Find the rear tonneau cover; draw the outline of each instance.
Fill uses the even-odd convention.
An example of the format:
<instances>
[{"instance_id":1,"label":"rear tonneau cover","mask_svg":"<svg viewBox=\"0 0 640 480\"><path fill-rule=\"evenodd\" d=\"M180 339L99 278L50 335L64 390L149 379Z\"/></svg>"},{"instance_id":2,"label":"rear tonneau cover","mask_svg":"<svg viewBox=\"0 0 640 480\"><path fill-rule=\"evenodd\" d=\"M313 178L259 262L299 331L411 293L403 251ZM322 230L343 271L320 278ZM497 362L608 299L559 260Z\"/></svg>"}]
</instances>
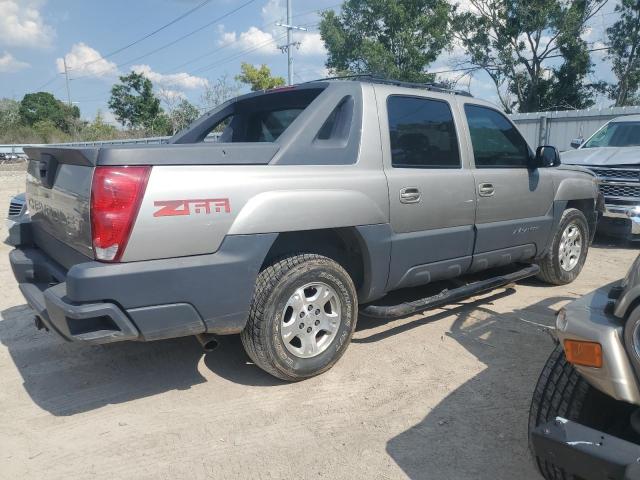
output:
<instances>
[{"instance_id":1,"label":"rear tonneau cover","mask_svg":"<svg viewBox=\"0 0 640 480\"><path fill-rule=\"evenodd\" d=\"M83 147L28 147L24 149L30 159L38 161L48 157L53 159L60 164L86 166L109 165L113 166L124 165L266 165L271 161L280 148L276 143L216 143L182 144L130 145L87 148Z\"/></svg>"}]
</instances>

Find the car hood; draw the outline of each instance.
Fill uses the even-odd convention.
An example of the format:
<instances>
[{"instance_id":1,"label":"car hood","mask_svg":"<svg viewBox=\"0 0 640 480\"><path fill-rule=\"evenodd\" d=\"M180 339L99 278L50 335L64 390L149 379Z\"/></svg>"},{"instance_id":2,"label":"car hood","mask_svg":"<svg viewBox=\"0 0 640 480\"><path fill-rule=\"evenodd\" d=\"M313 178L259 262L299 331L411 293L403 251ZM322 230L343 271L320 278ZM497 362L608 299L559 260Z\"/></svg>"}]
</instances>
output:
<instances>
[{"instance_id":1,"label":"car hood","mask_svg":"<svg viewBox=\"0 0 640 480\"><path fill-rule=\"evenodd\" d=\"M561 153L561 159L562 163L569 164L589 166L629 165L640 165L640 147L602 147L598 148L582 148L575 150Z\"/></svg>"}]
</instances>

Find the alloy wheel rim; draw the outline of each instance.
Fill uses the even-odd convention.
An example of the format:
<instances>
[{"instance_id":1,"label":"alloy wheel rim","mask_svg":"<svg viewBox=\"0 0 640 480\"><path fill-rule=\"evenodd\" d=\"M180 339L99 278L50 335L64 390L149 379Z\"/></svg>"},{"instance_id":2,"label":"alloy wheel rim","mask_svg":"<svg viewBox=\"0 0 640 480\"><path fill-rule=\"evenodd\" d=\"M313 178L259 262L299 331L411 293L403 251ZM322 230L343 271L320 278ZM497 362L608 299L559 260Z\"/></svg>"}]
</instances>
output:
<instances>
[{"instance_id":1,"label":"alloy wheel rim","mask_svg":"<svg viewBox=\"0 0 640 480\"><path fill-rule=\"evenodd\" d=\"M581 255L583 242L581 231L577 224L571 223L563 231L559 245L559 261L561 268L565 271L572 271L578 263Z\"/></svg>"},{"instance_id":2,"label":"alloy wheel rim","mask_svg":"<svg viewBox=\"0 0 640 480\"><path fill-rule=\"evenodd\" d=\"M323 282L313 282L296 289L287 302L283 311L280 332L281 337L286 348L290 353L299 358L310 358L320 355L328 348L336 336L341 323L341 301L335 289Z\"/></svg>"}]
</instances>

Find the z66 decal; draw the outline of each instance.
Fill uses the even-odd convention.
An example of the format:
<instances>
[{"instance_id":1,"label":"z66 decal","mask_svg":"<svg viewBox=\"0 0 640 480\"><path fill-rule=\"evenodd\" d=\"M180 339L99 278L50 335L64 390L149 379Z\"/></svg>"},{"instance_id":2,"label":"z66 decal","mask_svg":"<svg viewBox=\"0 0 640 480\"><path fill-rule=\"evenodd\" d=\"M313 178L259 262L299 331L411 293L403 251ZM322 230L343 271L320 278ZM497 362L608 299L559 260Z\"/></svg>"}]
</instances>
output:
<instances>
[{"instance_id":1,"label":"z66 decal","mask_svg":"<svg viewBox=\"0 0 640 480\"><path fill-rule=\"evenodd\" d=\"M154 207L161 207L154 213L153 217L174 216L191 215L192 210L194 214L231 213L230 202L228 198L218 198L216 199L202 199L180 200L154 201Z\"/></svg>"}]
</instances>

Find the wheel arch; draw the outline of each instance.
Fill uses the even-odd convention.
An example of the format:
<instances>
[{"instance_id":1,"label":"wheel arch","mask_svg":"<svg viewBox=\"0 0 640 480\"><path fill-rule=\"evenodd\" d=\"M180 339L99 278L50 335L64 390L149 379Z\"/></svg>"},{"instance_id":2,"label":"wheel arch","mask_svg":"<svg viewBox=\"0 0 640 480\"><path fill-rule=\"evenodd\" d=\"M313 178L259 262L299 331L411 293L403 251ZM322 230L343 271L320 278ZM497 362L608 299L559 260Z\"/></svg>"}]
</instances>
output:
<instances>
[{"instance_id":1,"label":"wheel arch","mask_svg":"<svg viewBox=\"0 0 640 480\"><path fill-rule=\"evenodd\" d=\"M363 303L384 296L390 257L390 227L386 224L354 227L345 227L283 232L279 233L266 255L262 264L261 270L287 255L302 253L313 253L322 255L334 260L343 266L352 279L358 293L359 301Z\"/></svg>"},{"instance_id":2,"label":"wheel arch","mask_svg":"<svg viewBox=\"0 0 640 480\"><path fill-rule=\"evenodd\" d=\"M596 200L592 198L584 198L582 199L575 199L567 201L566 205L565 210L572 208L576 209L582 212L587 220L588 225L589 229L590 242L594 237L597 224L596 205Z\"/></svg>"}]
</instances>

